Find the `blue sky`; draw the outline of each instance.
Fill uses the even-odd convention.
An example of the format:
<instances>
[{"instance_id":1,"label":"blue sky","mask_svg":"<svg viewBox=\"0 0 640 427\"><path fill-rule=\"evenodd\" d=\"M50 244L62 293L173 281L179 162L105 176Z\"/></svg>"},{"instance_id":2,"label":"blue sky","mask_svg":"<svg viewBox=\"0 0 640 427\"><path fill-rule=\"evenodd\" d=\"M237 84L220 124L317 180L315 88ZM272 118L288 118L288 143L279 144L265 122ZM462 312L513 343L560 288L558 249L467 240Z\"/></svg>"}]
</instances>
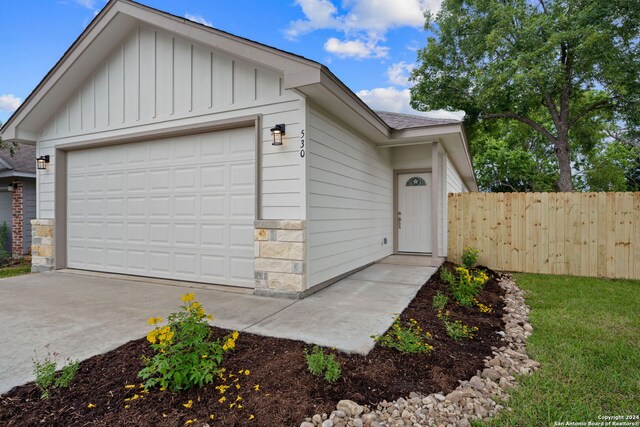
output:
<instances>
[{"instance_id":1,"label":"blue sky","mask_svg":"<svg viewBox=\"0 0 640 427\"><path fill-rule=\"evenodd\" d=\"M375 109L400 112L410 112L407 76L416 61L418 49L426 45L427 35L423 28L425 10L437 11L442 0L175 0L140 0L143 4L206 24L225 31L304 56L322 63L329 67L335 75ZM107 0L0 0L0 49L3 59L0 69L0 121L6 121L19 104L35 87L105 4Z\"/></svg>"}]
</instances>

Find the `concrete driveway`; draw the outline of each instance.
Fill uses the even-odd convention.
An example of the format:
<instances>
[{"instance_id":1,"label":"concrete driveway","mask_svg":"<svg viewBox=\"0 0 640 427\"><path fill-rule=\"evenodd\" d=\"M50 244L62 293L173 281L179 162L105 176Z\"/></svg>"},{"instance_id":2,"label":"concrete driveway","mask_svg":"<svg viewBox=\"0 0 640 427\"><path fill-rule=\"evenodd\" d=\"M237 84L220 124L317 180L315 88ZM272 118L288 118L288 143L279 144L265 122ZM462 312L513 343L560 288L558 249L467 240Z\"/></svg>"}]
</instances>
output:
<instances>
[{"instance_id":1,"label":"concrete driveway","mask_svg":"<svg viewBox=\"0 0 640 427\"><path fill-rule=\"evenodd\" d=\"M114 276L61 271L33 274L0 280L0 393L5 393L13 387L33 380L32 361L35 350L41 359L50 351L81 360L109 351L131 340L145 336L149 329L145 321L152 316L165 316L179 308L181 294L193 292L209 313L215 316L213 324L220 327L270 336L293 339L337 348L347 352L367 353L374 345L370 336L383 333L391 324L392 315L403 310L434 271L433 267L398 265L380 263L371 266L343 280L300 301L262 297L212 287Z\"/></svg>"}]
</instances>

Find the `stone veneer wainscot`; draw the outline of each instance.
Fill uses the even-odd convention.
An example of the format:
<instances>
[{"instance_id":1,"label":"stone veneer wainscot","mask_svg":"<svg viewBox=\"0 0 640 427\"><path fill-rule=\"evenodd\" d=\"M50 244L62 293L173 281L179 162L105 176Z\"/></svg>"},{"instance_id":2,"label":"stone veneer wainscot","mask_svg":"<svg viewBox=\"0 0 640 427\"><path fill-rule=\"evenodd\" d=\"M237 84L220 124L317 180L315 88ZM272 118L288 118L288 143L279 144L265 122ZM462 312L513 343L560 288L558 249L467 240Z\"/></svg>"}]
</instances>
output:
<instances>
[{"instance_id":1,"label":"stone veneer wainscot","mask_svg":"<svg viewBox=\"0 0 640 427\"><path fill-rule=\"evenodd\" d=\"M306 225L304 220L256 220L255 225L255 260L254 265L256 286L255 293L259 295L264 295L297 298L306 288L306 273L305 269L306 249Z\"/></svg>"},{"instance_id":2,"label":"stone veneer wainscot","mask_svg":"<svg viewBox=\"0 0 640 427\"><path fill-rule=\"evenodd\" d=\"M31 272L40 272L54 270L54 219L35 219L31 220L32 230L32 244L31 248L32 254L32 263Z\"/></svg>"}]
</instances>

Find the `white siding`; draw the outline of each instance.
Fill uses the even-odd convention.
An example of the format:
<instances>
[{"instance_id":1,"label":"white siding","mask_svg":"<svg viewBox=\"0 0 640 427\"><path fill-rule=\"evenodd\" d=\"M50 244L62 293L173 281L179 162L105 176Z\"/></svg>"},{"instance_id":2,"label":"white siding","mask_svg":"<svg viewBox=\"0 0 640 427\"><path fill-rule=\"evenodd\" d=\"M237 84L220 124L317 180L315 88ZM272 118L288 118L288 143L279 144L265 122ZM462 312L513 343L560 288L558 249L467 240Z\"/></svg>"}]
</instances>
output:
<instances>
[{"instance_id":1,"label":"white siding","mask_svg":"<svg viewBox=\"0 0 640 427\"><path fill-rule=\"evenodd\" d=\"M388 255L392 253L393 231L392 227L393 177L389 152L375 147L319 112L310 109L307 130L308 142L307 146L308 218L308 273L309 287L313 286ZM382 244L385 237L388 244Z\"/></svg>"},{"instance_id":2,"label":"white siding","mask_svg":"<svg viewBox=\"0 0 640 427\"><path fill-rule=\"evenodd\" d=\"M439 255L443 257L447 255L447 242L446 235L448 228L448 193L456 193L468 191L461 179L449 157L445 154L445 167L443 171L444 179L443 197L441 199L441 224L439 228Z\"/></svg>"},{"instance_id":3,"label":"white siding","mask_svg":"<svg viewBox=\"0 0 640 427\"><path fill-rule=\"evenodd\" d=\"M240 117L261 115L261 158L261 197L264 202L261 214L264 219L303 219L305 214L304 193L304 159L299 156L298 139L304 124L304 99L292 92L282 90L282 75L277 72L246 61L242 61L208 46L198 45L167 32L150 28L140 27L127 36L119 47L107 55L105 60L79 88L42 130L38 144L38 155L51 155L51 162L46 171L38 171L38 218L54 218L55 149L57 145L72 142L76 143L109 136L121 137L131 132L166 129L178 126L195 125ZM286 144L281 147L272 147L269 129L278 123L286 124Z\"/></svg>"},{"instance_id":4,"label":"white siding","mask_svg":"<svg viewBox=\"0 0 640 427\"><path fill-rule=\"evenodd\" d=\"M418 144L420 145L401 146L390 148L393 169L398 170L417 169L415 170L427 169L431 169L432 165L431 159L432 155L432 144Z\"/></svg>"},{"instance_id":5,"label":"white siding","mask_svg":"<svg viewBox=\"0 0 640 427\"><path fill-rule=\"evenodd\" d=\"M438 181L439 189L438 187L439 197L437 197L438 221L437 233L438 235L438 256L446 256L447 238L446 239L447 221L447 194L446 190L447 186L446 175L446 170L447 158L446 154L439 152L438 155L438 166L439 176Z\"/></svg>"},{"instance_id":6,"label":"white siding","mask_svg":"<svg viewBox=\"0 0 640 427\"><path fill-rule=\"evenodd\" d=\"M36 184L35 179L24 179L23 190L23 250L25 254L31 249L32 236L31 231L32 229L30 221L36 218Z\"/></svg>"},{"instance_id":7,"label":"white siding","mask_svg":"<svg viewBox=\"0 0 640 427\"><path fill-rule=\"evenodd\" d=\"M465 188L462 182L461 178L457 172L453 164L447 156L446 167L446 185L447 193L455 193L464 192Z\"/></svg>"}]
</instances>

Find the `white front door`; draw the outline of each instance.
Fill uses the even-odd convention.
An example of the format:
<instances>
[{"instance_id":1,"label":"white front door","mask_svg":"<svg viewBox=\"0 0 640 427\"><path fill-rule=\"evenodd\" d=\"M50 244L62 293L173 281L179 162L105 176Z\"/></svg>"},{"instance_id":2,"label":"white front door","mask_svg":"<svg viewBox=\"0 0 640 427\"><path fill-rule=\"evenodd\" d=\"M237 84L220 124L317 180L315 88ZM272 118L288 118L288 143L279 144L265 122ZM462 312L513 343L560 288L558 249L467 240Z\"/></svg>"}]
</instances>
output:
<instances>
[{"instance_id":1,"label":"white front door","mask_svg":"<svg viewBox=\"0 0 640 427\"><path fill-rule=\"evenodd\" d=\"M399 174L397 179L398 203L397 221L398 247L398 252L431 252L431 173L416 173L414 174Z\"/></svg>"}]
</instances>

